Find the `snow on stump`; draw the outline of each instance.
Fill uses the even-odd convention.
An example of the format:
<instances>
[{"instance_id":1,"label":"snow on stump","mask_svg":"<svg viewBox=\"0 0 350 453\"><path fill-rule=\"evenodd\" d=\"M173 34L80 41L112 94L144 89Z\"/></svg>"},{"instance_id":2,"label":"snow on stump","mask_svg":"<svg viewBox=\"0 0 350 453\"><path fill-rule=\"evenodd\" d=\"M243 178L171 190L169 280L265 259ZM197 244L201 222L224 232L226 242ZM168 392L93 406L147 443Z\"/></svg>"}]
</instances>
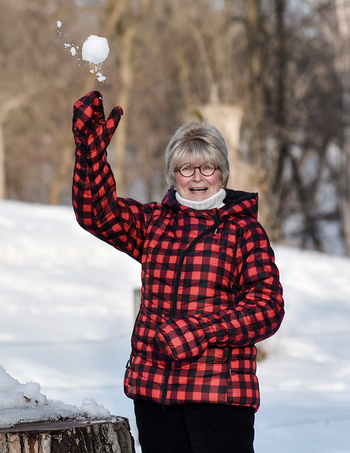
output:
<instances>
[{"instance_id":1,"label":"snow on stump","mask_svg":"<svg viewBox=\"0 0 350 453\"><path fill-rule=\"evenodd\" d=\"M0 453L118 453L135 453L134 441L130 431L129 423L127 418L115 417L113 419L107 420L75 421L74 420L60 421L50 421L23 423L18 424L10 428L0 428Z\"/></svg>"},{"instance_id":2,"label":"snow on stump","mask_svg":"<svg viewBox=\"0 0 350 453\"><path fill-rule=\"evenodd\" d=\"M7 373L4 368L0 365L0 453L135 453L134 442L127 418L111 416L108 410L91 398L85 398L81 407L47 399L40 391L40 385L34 382L22 384Z\"/></svg>"}]
</instances>

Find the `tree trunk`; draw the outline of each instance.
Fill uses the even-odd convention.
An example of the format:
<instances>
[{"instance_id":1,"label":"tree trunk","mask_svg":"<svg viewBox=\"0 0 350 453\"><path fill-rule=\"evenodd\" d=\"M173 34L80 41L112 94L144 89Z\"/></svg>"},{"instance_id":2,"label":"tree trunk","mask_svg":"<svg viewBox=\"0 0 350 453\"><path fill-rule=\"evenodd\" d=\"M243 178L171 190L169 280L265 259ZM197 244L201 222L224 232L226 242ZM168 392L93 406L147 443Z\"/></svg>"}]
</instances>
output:
<instances>
[{"instance_id":1,"label":"tree trunk","mask_svg":"<svg viewBox=\"0 0 350 453\"><path fill-rule=\"evenodd\" d=\"M249 120L251 132L250 152L253 171L250 175L256 186L260 196L259 203L259 219L266 229L269 230L271 217L270 212L270 207L268 203L268 194L269 182L264 169L264 150L263 133L264 111L264 92L262 76L263 72L263 50L264 46L263 25L261 10L261 0L245 0L246 9L244 22L247 45L247 60L249 72L249 82L248 86L250 105Z\"/></svg>"},{"instance_id":2,"label":"tree trunk","mask_svg":"<svg viewBox=\"0 0 350 453\"><path fill-rule=\"evenodd\" d=\"M256 143L254 143L254 158L258 166L262 168L262 148L260 132L261 124L263 117L264 105L262 81L262 51L263 47L261 9L260 0L245 0L246 5L245 26L247 41L247 52L249 72L249 85L250 105L253 116L255 131Z\"/></svg>"},{"instance_id":3,"label":"tree trunk","mask_svg":"<svg viewBox=\"0 0 350 453\"><path fill-rule=\"evenodd\" d=\"M345 251L346 255L350 257L350 128L349 126L344 130L345 141L342 156L342 169L340 181L340 196L341 228ZM350 96L350 89L349 94Z\"/></svg>"},{"instance_id":4,"label":"tree trunk","mask_svg":"<svg viewBox=\"0 0 350 453\"><path fill-rule=\"evenodd\" d=\"M134 36L138 25L134 23L127 27L121 38L120 72L120 84L121 88L118 102L122 107L125 112L127 112L130 100L130 94L133 81L133 74L131 54L132 52ZM127 121L124 117L120 122L117 133L114 140L115 164L113 168L114 173L117 186L117 190L118 196L125 196L126 192L126 186L124 172L127 136Z\"/></svg>"},{"instance_id":5,"label":"tree trunk","mask_svg":"<svg viewBox=\"0 0 350 453\"><path fill-rule=\"evenodd\" d=\"M197 109L200 114L200 120L206 120L220 131L224 138L228 149L230 169L231 174L228 184L228 188L239 190L255 190L259 189L252 182L253 170L250 165L242 161L239 148L240 142L240 132L243 116L243 111L239 106L212 103L200 106Z\"/></svg>"},{"instance_id":6,"label":"tree trunk","mask_svg":"<svg viewBox=\"0 0 350 453\"><path fill-rule=\"evenodd\" d=\"M339 185L341 222L341 227L345 251L346 255L350 256L350 25L349 21L350 9L350 3L342 0L336 0L335 5L338 21L339 40L336 40L336 63L339 73L343 91L343 111L344 125L342 155L341 170Z\"/></svg>"},{"instance_id":7,"label":"tree trunk","mask_svg":"<svg viewBox=\"0 0 350 453\"><path fill-rule=\"evenodd\" d=\"M128 419L117 417L116 419L81 422L71 420L65 421L36 422L21 424L11 428L0 428L0 453L135 453L134 441L130 431Z\"/></svg>"},{"instance_id":8,"label":"tree trunk","mask_svg":"<svg viewBox=\"0 0 350 453\"><path fill-rule=\"evenodd\" d=\"M31 96L35 94L37 90L31 90L26 93L25 97L21 92L17 97L10 97L4 96L0 93L0 154L0 200L6 198L6 169L5 164L6 148L4 132L4 128L3 126L5 121L9 116L12 111L20 107L24 108L23 107Z\"/></svg>"},{"instance_id":9,"label":"tree trunk","mask_svg":"<svg viewBox=\"0 0 350 453\"><path fill-rule=\"evenodd\" d=\"M280 240L282 233L282 226L284 218L284 195L285 191L283 185L283 174L288 156L289 146L287 142L285 131L286 127L286 105L285 101L286 93L287 62L286 45L285 20L286 0L275 0L276 24L276 53L277 63L276 80L277 102L275 117L275 123L277 127L276 142L276 149L274 178L270 188L270 196L273 201L270 212L272 221L270 227L271 239L275 241Z\"/></svg>"},{"instance_id":10,"label":"tree trunk","mask_svg":"<svg viewBox=\"0 0 350 453\"><path fill-rule=\"evenodd\" d=\"M59 164L55 179L53 181L50 188L49 200L49 204L54 205L59 205L62 192L62 187L64 183L66 175L70 168L73 154L72 150L75 149L70 145L68 145L63 148L61 156L61 160Z\"/></svg>"},{"instance_id":11,"label":"tree trunk","mask_svg":"<svg viewBox=\"0 0 350 453\"><path fill-rule=\"evenodd\" d=\"M3 129L2 110L1 103L0 106L0 200L5 199L6 197L6 179L5 158L5 148L4 133Z\"/></svg>"}]
</instances>

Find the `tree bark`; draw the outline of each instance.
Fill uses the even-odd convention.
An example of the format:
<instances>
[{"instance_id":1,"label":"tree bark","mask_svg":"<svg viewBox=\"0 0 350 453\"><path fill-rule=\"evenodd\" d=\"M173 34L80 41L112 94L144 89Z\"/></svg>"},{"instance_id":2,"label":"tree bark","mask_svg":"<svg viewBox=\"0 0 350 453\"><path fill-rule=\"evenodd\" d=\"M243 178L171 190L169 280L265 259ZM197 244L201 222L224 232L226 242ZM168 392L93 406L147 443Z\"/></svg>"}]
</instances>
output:
<instances>
[{"instance_id":1,"label":"tree bark","mask_svg":"<svg viewBox=\"0 0 350 453\"><path fill-rule=\"evenodd\" d=\"M62 192L62 187L65 180L65 177L70 168L72 160L72 151L73 147L70 145L66 145L62 151L61 158L55 178L52 183L50 189L49 200L49 204L54 205L59 205Z\"/></svg>"},{"instance_id":2,"label":"tree bark","mask_svg":"<svg viewBox=\"0 0 350 453\"><path fill-rule=\"evenodd\" d=\"M254 171L253 178L258 189L260 197L259 204L259 220L263 223L265 228L269 231L271 222L270 207L267 202L268 198L269 181L264 170L264 152L263 133L264 111L264 90L262 77L263 71L263 50L264 46L263 25L261 10L261 0L245 0L246 9L244 22L247 45L247 61L249 72L249 83L248 88L250 103L250 115L249 119L251 132L252 136L250 142L252 164Z\"/></svg>"},{"instance_id":3,"label":"tree bark","mask_svg":"<svg viewBox=\"0 0 350 453\"><path fill-rule=\"evenodd\" d=\"M3 128L2 111L2 107L0 103L0 200L5 199L6 197L6 178L5 157L5 148L4 133Z\"/></svg>"},{"instance_id":4,"label":"tree bark","mask_svg":"<svg viewBox=\"0 0 350 453\"><path fill-rule=\"evenodd\" d=\"M20 94L16 97L9 97L1 95L0 104L0 200L6 198L6 165L5 161L6 153L6 147L4 133L4 122L9 116L12 111L18 109L19 107L23 107L30 98L36 93L37 89L29 91L24 95Z\"/></svg>"},{"instance_id":5,"label":"tree bark","mask_svg":"<svg viewBox=\"0 0 350 453\"><path fill-rule=\"evenodd\" d=\"M118 102L122 107L127 113L130 100L130 94L133 82L133 74L131 54L132 52L134 38L138 24L134 22L126 28L121 38L120 72L120 83L121 89ZM124 174L125 159L127 142L127 121L124 117L120 122L117 133L114 140L115 164L113 169L117 186L118 196L125 196L126 192L126 186Z\"/></svg>"},{"instance_id":6,"label":"tree bark","mask_svg":"<svg viewBox=\"0 0 350 453\"><path fill-rule=\"evenodd\" d=\"M288 156L288 143L285 132L286 126L286 105L285 101L286 93L287 62L286 45L285 20L286 0L275 0L276 24L276 38L277 48L276 52L277 64L276 87L277 89L277 103L275 115L275 123L277 127L276 142L276 155L275 159L276 165L274 173L274 178L270 187L271 195L271 199L274 200L271 207L271 239L277 241L281 238L282 233L284 197L283 174Z\"/></svg>"},{"instance_id":7,"label":"tree bark","mask_svg":"<svg viewBox=\"0 0 350 453\"><path fill-rule=\"evenodd\" d=\"M0 428L0 453L135 453L134 441L130 431L128 419L117 417L116 419L110 420L103 420L84 422L78 422L73 420L63 421L41 422L36 422L21 424L11 428Z\"/></svg>"},{"instance_id":8,"label":"tree bark","mask_svg":"<svg viewBox=\"0 0 350 453\"><path fill-rule=\"evenodd\" d=\"M343 111L344 125L342 155L341 169L339 185L340 199L341 227L345 251L346 255L350 256L350 25L349 20L350 10L350 6L349 2L335 0L335 6L338 19L339 42L336 43L337 59L336 63L338 68L343 91Z\"/></svg>"},{"instance_id":9,"label":"tree bark","mask_svg":"<svg viewBox=\"0 0 350 453\"><path fill-rule=\"evenodd\" d=\"M260 0L245 0L246 6L245 26L247 41L247 50L249 73L249 84L250 104L255 122L256 126L257 144L258 145L256 151L254 151L256 160L260 165L262 159L261 152L261 145L260 141L259 130L263 116L263 109L264 105L263 98L262 79L261 81L262 71L262 48L263 44L262 35L262 30L261 9Z\"/></svg>"}]
</instances>

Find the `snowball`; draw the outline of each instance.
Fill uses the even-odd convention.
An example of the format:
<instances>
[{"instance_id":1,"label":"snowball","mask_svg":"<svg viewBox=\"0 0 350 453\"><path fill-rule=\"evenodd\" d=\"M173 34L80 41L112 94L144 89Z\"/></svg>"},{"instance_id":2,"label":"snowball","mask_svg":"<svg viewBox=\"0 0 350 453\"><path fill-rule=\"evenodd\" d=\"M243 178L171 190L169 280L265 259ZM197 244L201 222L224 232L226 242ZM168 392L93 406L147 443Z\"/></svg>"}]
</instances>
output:
<instances>
[{"instance_id":1,"label":"snowball","mask_svg":"<svg viewBox=\"0 0 350 453\"><path fill-rule=\"evenodd\" d=\"M82 56L83 60L90 62L94 64L100 64L105 61L108 56L109 52L109 47L107 39L103 37L99 37L95 35L90 35L84 42L82 48Z\"/></svg>"}]
</instances>

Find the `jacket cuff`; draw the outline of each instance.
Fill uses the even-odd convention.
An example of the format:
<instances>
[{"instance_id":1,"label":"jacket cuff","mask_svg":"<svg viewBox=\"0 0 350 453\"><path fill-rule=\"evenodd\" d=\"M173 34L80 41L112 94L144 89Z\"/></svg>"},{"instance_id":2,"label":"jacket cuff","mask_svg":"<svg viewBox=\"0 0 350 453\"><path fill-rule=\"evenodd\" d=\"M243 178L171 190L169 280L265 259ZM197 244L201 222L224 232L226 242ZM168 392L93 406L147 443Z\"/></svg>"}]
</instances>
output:
<instances>
[{"instance_id":1,"label":"jacket cuff","mask_svg":"<svg viewBox=\"0 0 350 453\"><path fill-rule=\"evenodd\" d=\"M223 328L221 319L218 315L212 314L214 315L203 316L199 319L202 330L203 329L205 336L208 341L210 345L226 346L228 339L228 335L227 330Z\"/></svg>"}]
</instances>

